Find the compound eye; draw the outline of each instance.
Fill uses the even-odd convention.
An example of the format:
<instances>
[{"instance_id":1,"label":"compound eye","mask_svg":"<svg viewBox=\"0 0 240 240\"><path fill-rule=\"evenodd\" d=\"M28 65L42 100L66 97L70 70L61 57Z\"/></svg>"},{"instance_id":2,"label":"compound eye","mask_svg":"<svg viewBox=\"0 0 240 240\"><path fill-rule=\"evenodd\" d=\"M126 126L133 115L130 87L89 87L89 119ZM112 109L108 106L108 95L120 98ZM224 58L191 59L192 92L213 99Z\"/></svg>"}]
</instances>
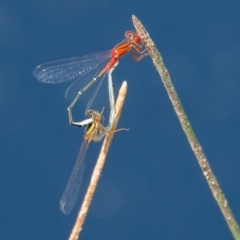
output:
<instances>
[{"instance_id":1,"label":"compound eye","mask_svg":"<svg viewBox=\"0 0 240 240\"><path fill-rule=\"evenodd\" d=\"M93 114L92 110L88 110L87 113L88 116L92 117L93 115Z\"/></svg>"},{"instance_id":2,"label":"compound eye","mask_svg":"<svg viewBox=\"0 0 240 240\"><path fill-rule=\"evenodd\" d=\"M138 43L141 39L139 35L135 35L134 41L136 42L134 43Z\"/></svg>"}]
</instances>

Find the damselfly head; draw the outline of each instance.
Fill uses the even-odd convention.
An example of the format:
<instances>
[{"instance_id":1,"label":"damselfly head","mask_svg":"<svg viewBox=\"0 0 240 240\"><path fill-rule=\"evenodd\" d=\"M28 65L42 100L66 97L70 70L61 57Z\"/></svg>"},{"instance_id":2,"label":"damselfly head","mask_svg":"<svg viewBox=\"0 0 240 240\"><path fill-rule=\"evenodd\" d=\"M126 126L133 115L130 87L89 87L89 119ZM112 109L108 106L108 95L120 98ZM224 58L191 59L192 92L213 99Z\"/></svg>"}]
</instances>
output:
<instances>
[{"instance_id":1,"label":"damselfly head","mask_svg":"<svg viewBox=\"0 0 240 240\"><path fill-rule=\"evenodd\" d=\"M136 34L135 34L134 38L134 42L137 43L141 40L140 36Z\"/></svg>"},{"instance_id":2,"label":"damselfly head","mask_svg":"<svg viewBox=\"0 0 240 240\"><path fill-rule=\"evenodd\" d=\"M101 121L101 115L102 113L97 112L99 111L93 111L95 110L88 109L86 113L86 115L87 115L93 119L93 120L98 122Z\"/></svg>"},{"instance_id":3,"label":"damselfly head","mask_svg":"<svg viewBox=\"0 0 240 240\"><path fill-rule=\"evenodd\" d=\"M92 110L91 109L87 109L86 113L84 113L88 116L91 116L92 114Z\"/></svg>"},{"instance_id":4,"label":"damselfly head","mask_svg":"<svg viewBox=\"0 0 240 240\"><path fill-rule=\"evenodd\" d=\"M125 33L125 37L129 39L130 39L131 42L137 43L141 40L140 36L136 33L131 31L126 31Z\"/></svg>"}]
</instances>

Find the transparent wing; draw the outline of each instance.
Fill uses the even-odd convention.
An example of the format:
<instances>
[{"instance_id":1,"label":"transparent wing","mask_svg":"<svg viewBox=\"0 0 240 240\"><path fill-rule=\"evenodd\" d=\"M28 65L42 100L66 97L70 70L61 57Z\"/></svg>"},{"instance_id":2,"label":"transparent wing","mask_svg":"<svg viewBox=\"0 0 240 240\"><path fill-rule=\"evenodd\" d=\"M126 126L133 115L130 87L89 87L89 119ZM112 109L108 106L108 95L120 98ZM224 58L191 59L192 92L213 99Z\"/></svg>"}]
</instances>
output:
<instances>
[{"instance_id":1,"label":"transparent wing","mask_svg":"<svg viewBox=\"0 0 240 240\"><path fill-rule=\"evenodd\" d=\"M84 140L83 140L77 159L69 180L60 201L60 207L61 211L65 214L69 214L73 208L77 200L79 193L83 176L84 166L84 157L90 143Z\"/></svg>"},{"instance_id":2,"label":"transparent wing","mask_svg":"<svg viewBox=\"0 0 240 240\"><path fill-rule=\"evenodd\" d=\"M40 82L47 83L57 83L64 82L76 79L81 77L85 75L89 72L96 68L104 61L110 58L111 56L110 51L102 51L104 52L99 52L84 56L73 58L60 60L46 63L38 66L34 69L33 74Z\"/></svg>"},{"instance_id":3,"label":"transparent wing","mask_svg":"<svg viewBox=\"0 0 240 240\"><path fill-rule=\"evenodd\" d=\"M100 88L105 77L107 73L106 71L98 81L99 82L98 85L94 91L87 104L87 106L85 112L86 113L88 109L90 109L93 102Z\"/></svg>"},{"instance_id":4,"label":"transparent wing","mask_svg":"<svg viewBox=\"0 0 240 240\"><path fill-rule=\"evenodd\" d=\"M88 71L84 76L82 75L77 78L68 88L66 91L65 95L65 99L67 100L71 100L72 98L76 97L77 93L81 90L95 77L96 77L105 66L107 63L109 59L107 58L99 60L98 65L98 66L94 68L96 70L92 71ZM103 76L96 81L101 81L102 77L105 77Z\"/></svg>"}]
</instances>

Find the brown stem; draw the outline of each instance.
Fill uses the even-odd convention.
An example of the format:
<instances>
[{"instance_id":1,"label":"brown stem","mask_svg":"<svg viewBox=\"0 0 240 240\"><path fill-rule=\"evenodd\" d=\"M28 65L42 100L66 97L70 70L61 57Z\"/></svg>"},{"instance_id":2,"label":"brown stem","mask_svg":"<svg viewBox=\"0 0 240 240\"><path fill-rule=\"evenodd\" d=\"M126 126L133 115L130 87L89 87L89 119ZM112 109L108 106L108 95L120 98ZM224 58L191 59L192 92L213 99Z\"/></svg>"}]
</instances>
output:
<instances>
[{"instance_id":1,"label":"brown stem","mask_svg":"<svg viewBox=\"0 0 240 240\"><path fill-rule=\"evenodd\" d=\"M179 99L176 91L173 85L171 80L170 75L163 62L161 55L158 51L154 43L150 37L148 33L142 24L136 16L133 16L132 19L137 32L141 38L144 43L153 62L160 76L165 87L171 102L179 120L184 132L195 155L205 178L211 190L214 197L217 202L234 238L240 240L240 230L238 225L229 206L226 198L223 193L206 157L202 148L194 132L185 112Z\"/></svg>"},{"instance_id":2,"label":"brown stem","mask_svg":"<svg viewBox=\"0 0 240 240\"><path fill-rule=\"evenodd\" d=\"M69 240L77 240L79 237L85 219L90 205L97 185L99 179L104 165L109 148L119 119L127 92L127 82L125 81L122 85L119 91L119 94L117 99L115 108L116 110L115 119L114 117L113 126L111 132L107 133L102 146L99 156L92 175L88 188L86 193L81 207L76 220L75 224L69 237Z\"/></svg>"}]
</instances>

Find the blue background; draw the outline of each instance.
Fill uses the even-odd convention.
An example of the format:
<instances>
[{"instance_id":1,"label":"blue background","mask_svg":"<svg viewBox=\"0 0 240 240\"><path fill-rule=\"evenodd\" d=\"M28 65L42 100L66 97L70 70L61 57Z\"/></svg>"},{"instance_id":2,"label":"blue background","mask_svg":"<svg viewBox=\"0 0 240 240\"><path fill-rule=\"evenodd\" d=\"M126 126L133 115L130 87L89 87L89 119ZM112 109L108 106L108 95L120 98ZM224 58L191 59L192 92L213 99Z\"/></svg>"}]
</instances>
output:
<instances>
[{"instance_id":1,"label":"blue background","mask_svg":"<svg viewBox=\"0 0 240 240\"><path fill-rule=\"evenodd\" d=\"M0 239L52 239L67 239L75 220L80 204L80 198L71 214L67 216L61 213L59 206L60 199L75 162L79 147L82 141L83 129L69 126L66 109L69 103L64 100L64 93L68 85L50 85L39 83L32 75L33 69L40 63L77 56L110 49L123 38L125 30L134 30L130 16L134 13L144 24L161 53L186 112L235 215L236 219L240 221L240 154L239 150L240 134L239 124L240 78L240 2L236 0L219 1L163 1L143 0L139 1L105 0L98 1L76 0L52 0L32 1L0 0L0 7L0 150ZM101 179L82 232L81 239L113 239L117 240L130 239L169 239L222 240L233 238L212 195L177 119L164 88L149 57L137 63L129 56L124 57L114 73L115 92L117 92L122 81L126 79L129 85L129 90L118 127L129 127L130 131L117 133L114 138ZM93 144L86 156L86 168L81 198L84 192L101 144ZM75 110L79 120L84 119L84 111L87 101L82 101Z\"/></svg>"}]
</instances>

